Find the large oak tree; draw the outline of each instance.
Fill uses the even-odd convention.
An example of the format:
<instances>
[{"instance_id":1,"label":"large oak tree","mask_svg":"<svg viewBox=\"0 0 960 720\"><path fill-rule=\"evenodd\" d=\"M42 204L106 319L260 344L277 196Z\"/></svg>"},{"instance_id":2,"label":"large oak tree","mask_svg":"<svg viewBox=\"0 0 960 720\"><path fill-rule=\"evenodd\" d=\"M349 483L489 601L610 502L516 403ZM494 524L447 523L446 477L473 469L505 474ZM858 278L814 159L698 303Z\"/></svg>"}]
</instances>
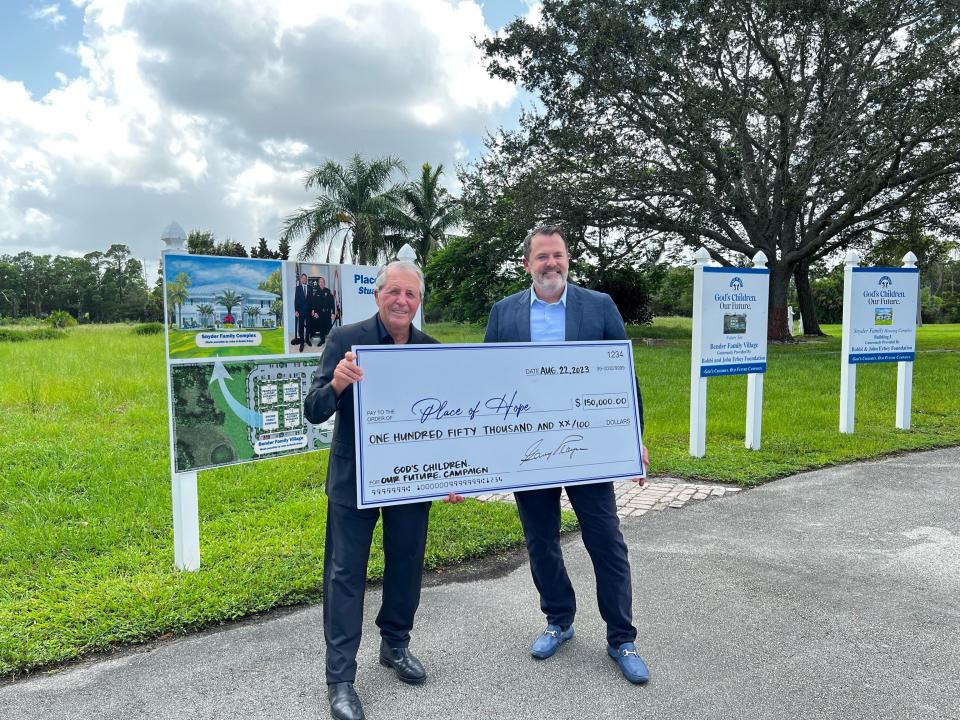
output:
<instances>
[{"instance_id":1,"label":"large oak tree","mask_svg":"<svg viewBox=\"0 0 960 720\"><path fill-rule=\"evenodd\" d=\"M808 264L916 211L946 207L955 197L960 166L960 23L958 3L938 0L545 0L539 23L516 20L501 34L482 43L491 74L520 82L538 97L540 109L524 118L523 129L531 156L552 156L556 168L572 157L571 178L584 173L605 186L609 204L622 208L623 226L667 233L708 250L721 262L743 261L763 249L771 271L769 337L786 338L786 303L791 276L804 283Z\"/></svg>"}]
</instances>

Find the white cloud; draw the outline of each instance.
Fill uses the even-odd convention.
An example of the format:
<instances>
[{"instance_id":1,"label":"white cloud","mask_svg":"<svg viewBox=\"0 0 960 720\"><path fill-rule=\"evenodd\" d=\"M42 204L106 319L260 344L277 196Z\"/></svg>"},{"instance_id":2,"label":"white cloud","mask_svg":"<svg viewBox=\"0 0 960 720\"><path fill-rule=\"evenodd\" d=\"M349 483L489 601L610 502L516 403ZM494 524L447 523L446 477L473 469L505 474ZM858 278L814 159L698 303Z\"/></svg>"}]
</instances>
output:
<instances>
[{"instance_id":1,"label":"white cloud","mask_svg":"<svg viewBox=\"0 0 960 720\"><path fill-rule=\"evenodd\" d=\"M524 17L525 22L534 26L538 26L542 24L542 12L543 8L541 0L523 0L527 6L527 12Z\"/></svg>"},{"instance_id":2,"label":"white cloud","mask_svg":"<svg viewBox=\"0 0 960 720\"><path fill-rule=\"evenodd\" d=\"M58 25L66 20L66 16L60 12L59 4L54 3L49 5L34 9L28 15L30 19L47 22L54 26Z\"/></svg>"},{"instance_id":3,"label":"white cloud","mask_svg":"<svg viewBox=\"0 0 960 720\"><path fill-rule=\"evenodd\" d=\"M43 228L48 228L54 223L51 217L45 213L33 207L27 209L24 215L24 220L27 225Z\"/></svg>"},{"instance_id":4,"label":"white cloud","mask_svg":"<svg viewBox=\"0 0 960 720\"><path fill-rule=\"evenodd\" d=\"M342 0L312 4L293 0L156 3L148 0L72 0L84 13L84 40L74 49L83 69L77 78L58 77L59 86L37 99L15 78L0 78L0 253L58 248L86 252L116 242L128 243L136 256L152 256L159 248L159 233L173 217L188 229L205 229L251 246L262 235L275 242L283 217L312 200L301 184L306 170L328 158L344 162L356 151L368 157L396 154L414 169L423 162L444 163L451 186L456 162L466 159L469 140L480 136L515 99L516 88L486 75L474 40L489 34L477 0Z\"/></svg>"},{"instance_id":5,"label":"white cloud","mask_svg":"<svg viewBox=\"0 0 960 720\"><path fill-rule=\"evenodd\" d=\"M309 150L309 146L302 142L288 139L278 140L270 138L261 142L261 147L265 153L271 156L281 158L295 158L301 156Z\"/></svg>"}]
</instances>

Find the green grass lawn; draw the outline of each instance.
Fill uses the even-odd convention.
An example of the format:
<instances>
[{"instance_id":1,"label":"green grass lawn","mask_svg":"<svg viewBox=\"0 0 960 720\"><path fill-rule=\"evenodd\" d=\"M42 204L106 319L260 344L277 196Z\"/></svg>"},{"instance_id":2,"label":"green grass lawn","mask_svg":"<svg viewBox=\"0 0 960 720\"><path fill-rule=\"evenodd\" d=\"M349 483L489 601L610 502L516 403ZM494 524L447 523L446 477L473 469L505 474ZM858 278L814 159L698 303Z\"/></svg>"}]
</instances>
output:
<instances>
[{"instance_id":1,"label":"green grass lawn","mask_svg":"<svg viewBox=\"0 0 960 720\"><path fill-rule=\"evenodd\" d=\"M0 548L0 677L76 657L86 652L196 628L276 606L318 599L322 572L325 502L323 487L325 452L199 473L202 570L193 574L173 570L166 398L162 335L140 336L123 326L83 327L70 330L64 340L0 343ZM630 328L645 404L652 473L751 484L801 469L910 449L960 444L960 326L930 326L920 329L914 377L914 429L906 433L894 430L895 365L859 366L856 434L839 435L839 328L827 327L830 338L771 347L765 384L763 447L754 453L743 448L745 377L714 378L709 381L707 457L696 461L687 455L689 384L689 320L667 318L648 327ZM434 567L521 543L521 534L514 507L469 501L461 506L434 505L427 554L427 565ZM425 330L447 343L482 340L483 327L438 323ZM376 544L369 570L374 580L382 574L382 552Z\"/></svg>"},{"instance_id":2,"label":"green grass lawn","mask_svg":"<svg viewBox=\"0 0 960 720\"><path fill-rule=\"evenodd\" d=\"M86 652L204 626L279 605L315 600L320 598L326 503L323 487L326 453L321 452L199 473L202 570L196 573L175 572L172 563L172 531L163 335L139 336L124 326L84 327L72 330L66 339L53 343L39 341L0 344L0 523L0 676L76 657ZM434 505L427 551L427 566L435 567L522 543L522 535L513 506L469 501L458 506ZM372 580L382 576L382 551L376 539L369 570ZM564 521L567 530L575 526L569 515Z\"/></svg>"}]
</instances>

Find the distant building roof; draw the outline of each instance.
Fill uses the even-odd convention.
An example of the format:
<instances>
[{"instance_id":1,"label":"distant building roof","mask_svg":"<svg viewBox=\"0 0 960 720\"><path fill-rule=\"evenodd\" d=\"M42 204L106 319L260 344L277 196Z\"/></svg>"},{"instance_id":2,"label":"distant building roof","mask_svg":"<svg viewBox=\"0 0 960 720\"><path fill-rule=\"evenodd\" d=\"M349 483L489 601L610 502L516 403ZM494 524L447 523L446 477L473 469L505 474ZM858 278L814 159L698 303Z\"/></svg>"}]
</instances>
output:
<instances>
[{"instance_id":1,"label":"distant building roof","mask_svg":"<svg viewBox=\"0 0 960 720\"><path fill-rule=\"evenodd\" d=\"M252 288L238 285L234 283L212 283L203 285L191 286L188 289L188 294L190 298L205 297L215 297L227 290L231 290L238 295L242 296L246 303L257 301L267 300L272 301L280 297L279 295L256 288Z\"/></svg>"}]
</instances>

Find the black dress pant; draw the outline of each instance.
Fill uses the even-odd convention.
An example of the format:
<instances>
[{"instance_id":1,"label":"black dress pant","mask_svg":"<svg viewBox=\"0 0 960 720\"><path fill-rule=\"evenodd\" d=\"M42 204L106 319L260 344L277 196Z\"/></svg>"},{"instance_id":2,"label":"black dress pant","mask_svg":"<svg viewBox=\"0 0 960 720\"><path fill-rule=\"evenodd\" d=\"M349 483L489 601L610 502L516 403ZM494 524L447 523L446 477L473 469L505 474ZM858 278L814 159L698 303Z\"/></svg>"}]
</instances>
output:
<instances>
[{"instance_id":1,"label":"black dress pant","mask_svg":"<svg viewBox=\"0 0 960 720\"><path fill-rule=\"evenodd\" d=\"M323 615L326 646L326 683L354 682L357 668L356 657L362 634L363 606L367 567L374 528L382 512L383 524L384 569L382 605L376 621L382 637L390 647L407 647L420 597L423 559L431 503L418 503L362 510L328 501L323 588Z\"/></svg>"},{"instance_id":2,"label":"black dress pant","mask_svg":"<svg viewBox=\"0 0 960 720\"><path fill-rule=\"evenodd\" d=\"M307 330L307 313L300 313L296 320L296 337L300 342L302 344L306 342L307 336L306 334Z\"/></svg>"},{"instance_id":3,"label":"black dress pant","mask_svg":"<svg viewBox=\"0 0 960 720\"><path fill-rule=\"evenodd\" d=\"M594 484L567 486L565 490L580 523L583 542L594 567L599 611L607 626L607 642L616 647L623 643L635 641L637 632L632 623L632 586L627 549L619 527L613 483ZM576 611L575 593L564 565L560 542L560 488L515 492L515 498L524 532L534 582L541 599L541 608L547 617L547 622L565 628L572 625Z\"/></svg>"}]
</instances>

